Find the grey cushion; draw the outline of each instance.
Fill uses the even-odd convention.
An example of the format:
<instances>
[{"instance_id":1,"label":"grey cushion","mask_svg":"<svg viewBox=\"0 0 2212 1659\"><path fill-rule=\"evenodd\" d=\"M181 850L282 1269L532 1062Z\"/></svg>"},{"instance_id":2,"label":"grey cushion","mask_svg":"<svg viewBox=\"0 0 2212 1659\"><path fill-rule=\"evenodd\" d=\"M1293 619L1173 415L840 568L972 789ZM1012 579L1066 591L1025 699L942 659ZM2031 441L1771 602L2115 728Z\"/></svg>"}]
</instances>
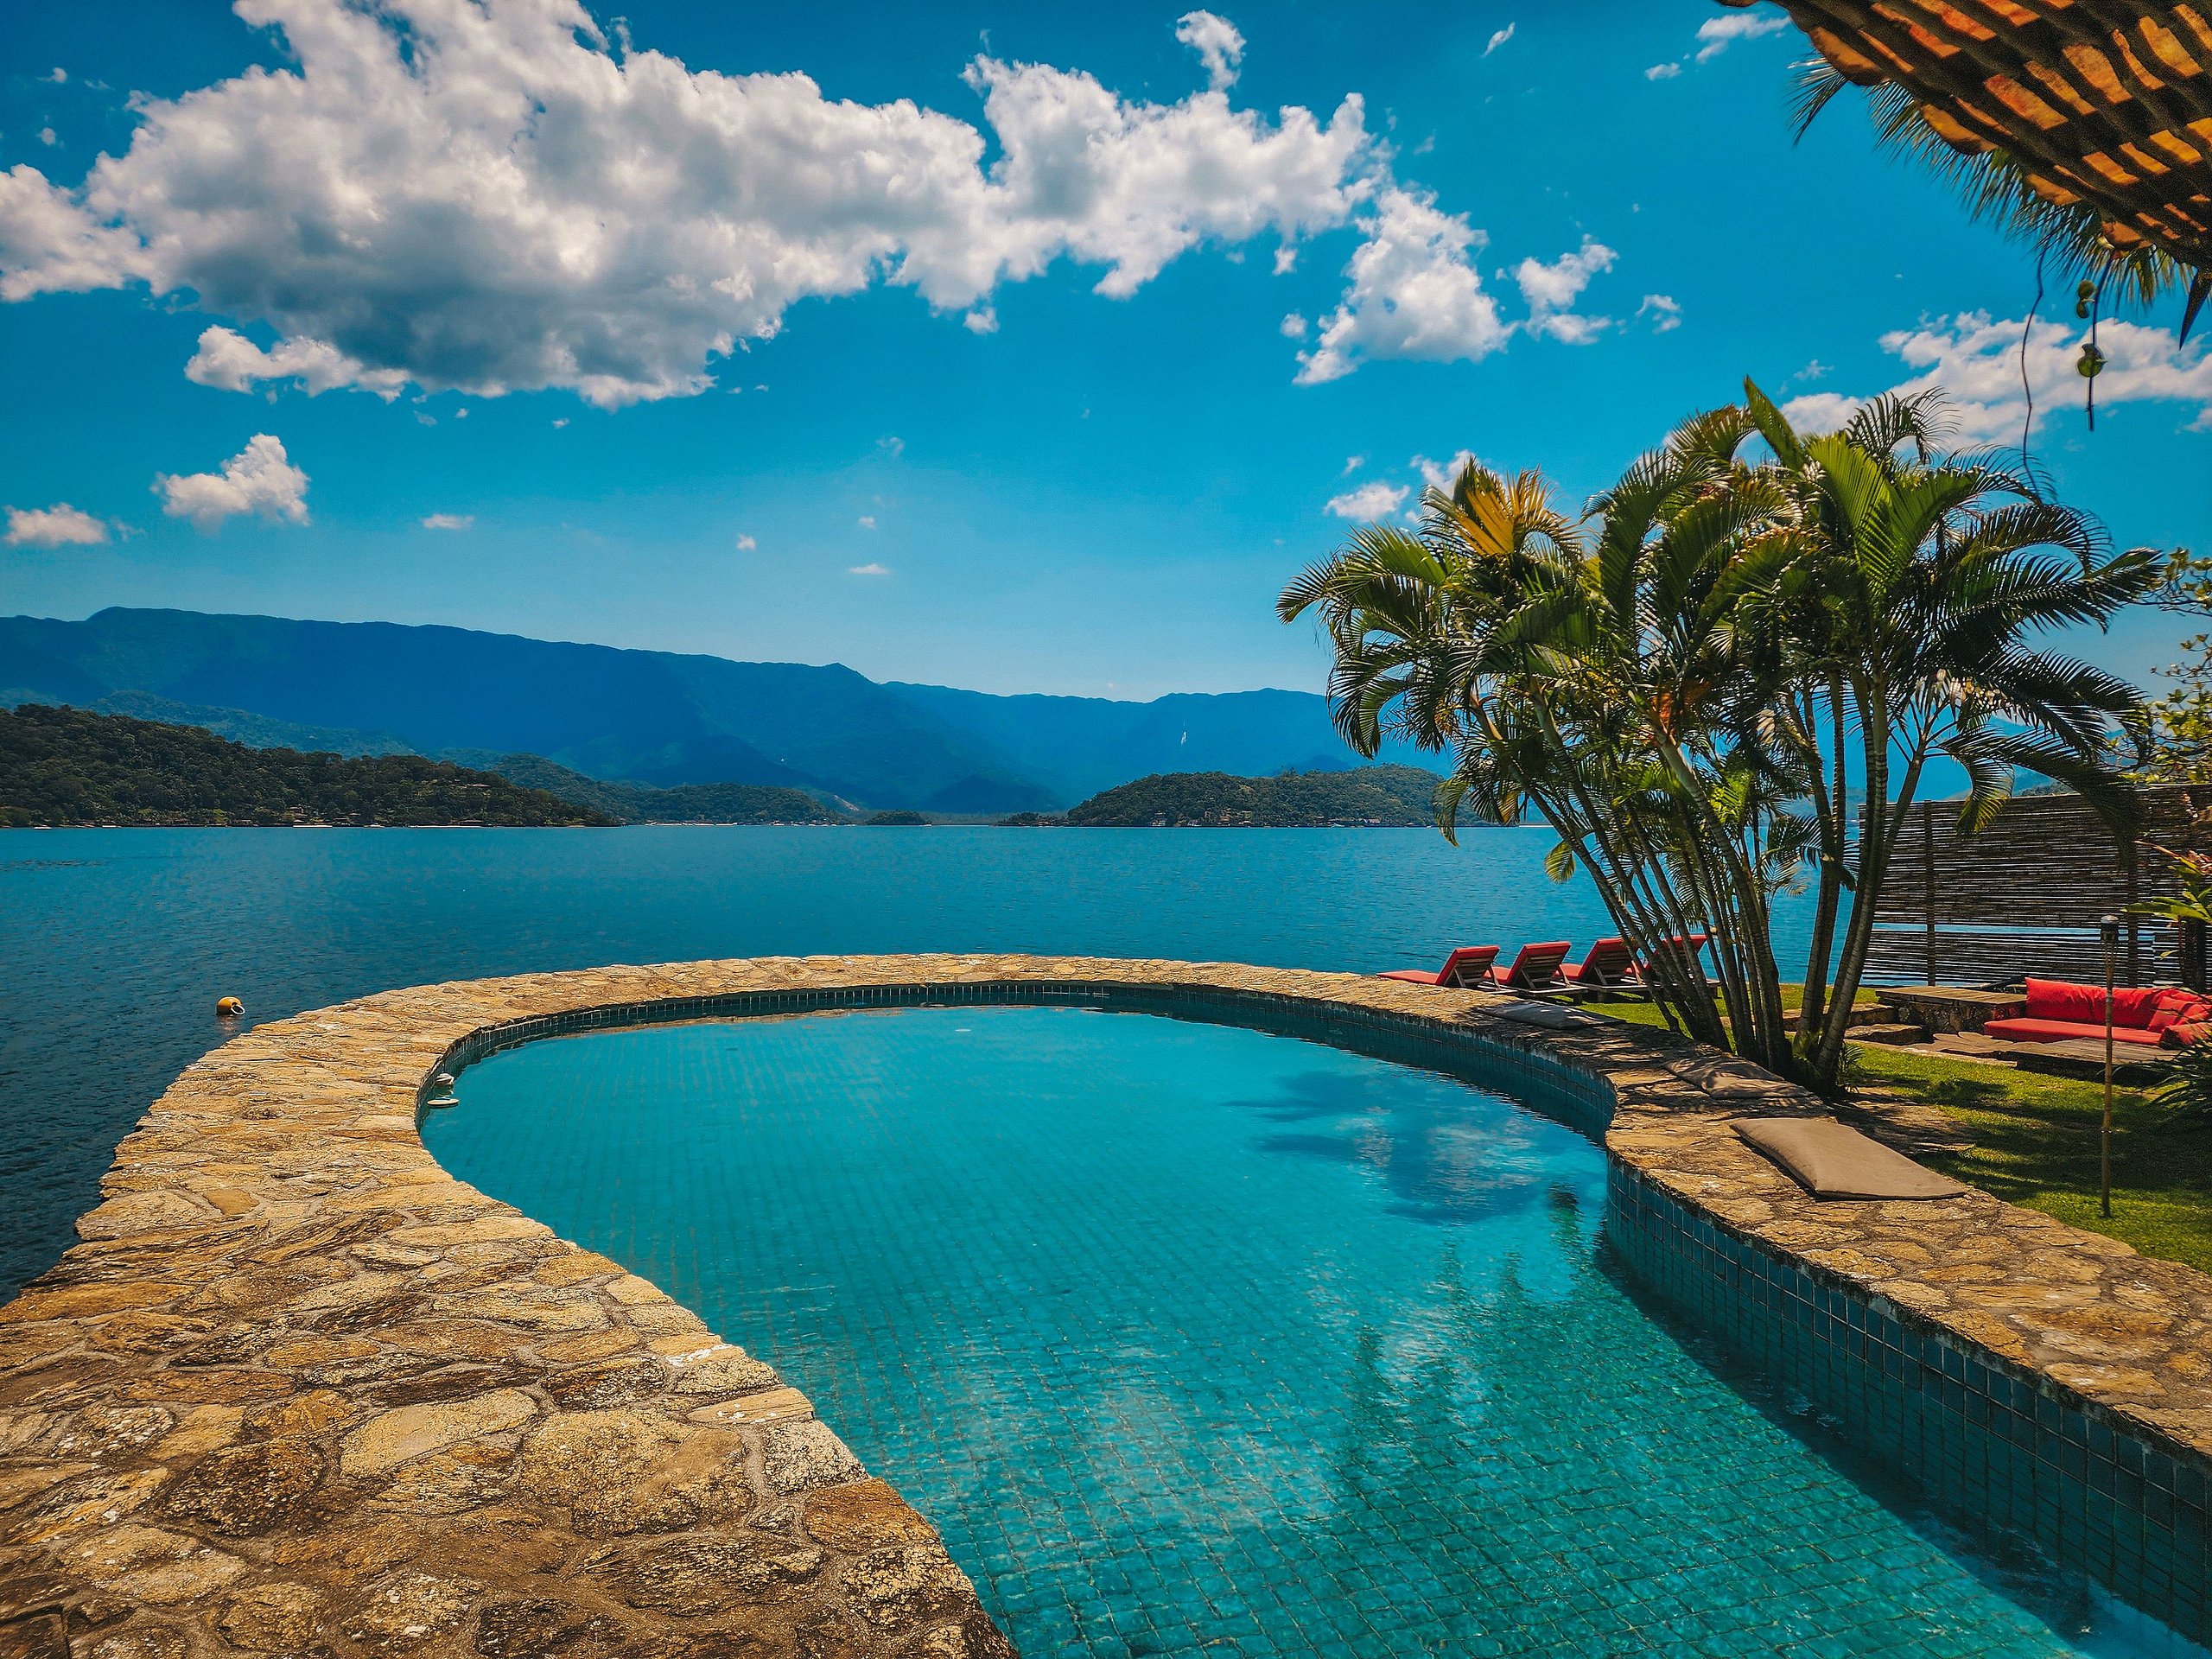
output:
<instances>
[{"instance_id":1,"label":"grey cushion","mask_svg":"<svg viewBox=\"0 0 2212 1659\"><path fill-rule=\"evenodd\" d=\"M1816 1198L1840 1199L1937 1199L1955 1197L1969 1191L1963 1184L1936 1173L1832 1118L1768 1118L1738 1120L1734 1126L1739 1136L1783 1169Z\"/></svg>"},{"instance_id":2,"label":"grey cushion","mask_svg":"<svg viewBox=\"0 0 2212 1659\"><path fill-rule=\"evenodd\" d=\"M1516 999L1501 1000L1491 1001L1481 1010L1510 1020L1554 1030L1561 1030L1602 1023L1600 1017L1557 1004Z\"/></svg>"}]
</instances>

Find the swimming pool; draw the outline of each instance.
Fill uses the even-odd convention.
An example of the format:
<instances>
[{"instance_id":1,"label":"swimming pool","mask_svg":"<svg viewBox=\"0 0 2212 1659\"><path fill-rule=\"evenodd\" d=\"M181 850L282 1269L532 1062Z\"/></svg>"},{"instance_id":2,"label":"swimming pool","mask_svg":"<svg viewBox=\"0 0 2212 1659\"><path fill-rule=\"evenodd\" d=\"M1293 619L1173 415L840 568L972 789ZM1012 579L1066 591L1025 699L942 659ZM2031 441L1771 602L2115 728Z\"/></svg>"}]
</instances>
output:
<instances>
[{"instance_id":1,"label":"swimming pool","mask_svg":"<svg viewBox=\"0 0 2212 1659\"><path fill-rule=\"evenodd\" d=\"M473 1065L423 1138L448 1169L653 1281L779 1367L869 1465L931 1518L1007 1633L1029 1654L1552 1653L2038 1655L2183 1652L2171 1637L2047 1564L1950 1532L1855 1471L1821 1433L1652 1317L1610 1274L1602 1241L1604 1154L1576 1130L1464 1081L1292 1037L1141 1014L1066 1007L950 1007L664 1027L531 1043Z\"/></svg>"}]
</instances>

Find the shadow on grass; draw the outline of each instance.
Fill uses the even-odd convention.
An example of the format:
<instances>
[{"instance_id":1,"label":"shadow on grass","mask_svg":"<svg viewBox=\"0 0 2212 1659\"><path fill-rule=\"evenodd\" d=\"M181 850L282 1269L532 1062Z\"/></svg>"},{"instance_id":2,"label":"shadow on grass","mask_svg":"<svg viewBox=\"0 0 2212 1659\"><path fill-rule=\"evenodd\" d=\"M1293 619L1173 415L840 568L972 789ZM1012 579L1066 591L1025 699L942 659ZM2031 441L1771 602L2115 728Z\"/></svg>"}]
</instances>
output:
<instances>
[{"instance_id":1,"label":"shadow on grass","mask_svg":"<svg viewBox=\"0 0 2212 1659\"><path fill-rule=\"evenodd\" d=\"M1929 1156L1924 1160L2005 1200L2045 1211L2075 1225L2122 1239L2144 1253L2212 1268L2212 1126L2179 1118L2136 1089L2115 1090L2113 1147L2113 1214L2098 1213L2101 1084L1903 1055L1866 1058L1859 1068L1861 1079L1939 1108L1970 1133L1974 1145L1962 1152Z\"/></svg>"},{"instance_id":2,"label":"shadow on grass","mask_svg":"<svg viewBox=\"0 0 2212 1659\"><path fill-rule=\"evenodd\" d=\"M2001 1084L1980 1079L1950 1078L1931 1081L1920 1092L1927 1103L1948 1110L1965 1113L2003 1113L2010 1098L2009 1092Z\"/></svg>"}]
</instances>

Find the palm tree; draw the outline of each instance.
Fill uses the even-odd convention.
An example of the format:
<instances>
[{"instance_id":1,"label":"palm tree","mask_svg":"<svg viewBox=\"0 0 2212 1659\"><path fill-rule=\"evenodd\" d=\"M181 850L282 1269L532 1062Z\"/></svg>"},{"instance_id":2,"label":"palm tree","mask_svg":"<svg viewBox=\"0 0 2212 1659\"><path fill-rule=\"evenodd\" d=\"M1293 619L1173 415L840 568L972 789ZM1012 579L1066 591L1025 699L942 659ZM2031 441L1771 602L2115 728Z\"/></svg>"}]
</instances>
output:
<instances>
[{"instance_id":1,"label":"palm tree","mask_svg":"<svg viewBox=\"0 0 2212 1659\"><path fill-rule=\"evenodd\" d=\"M2022 767L2067 784L2132 836L2133 800L2119 773L2143 740L2145 710L2135 687L2087 662L2033 647L2035 637L2078 624L2100 625L2156 587L2163 562L2148 549L2111 555L2101 528L2089 516L2046 498L2036 483L1985 455L1936 454L1951 425L1941 393L1874 399L1837 433L1808 439L1794 433L1774 404L1747 381L1747 412L1775 456L1770 467L1788 493L1796 601L1788 608L1786 694L1771 724L1825 785L1811 794L1817 842L1834 862L1818 896L1799 1055L1813 1078L1833 1080L1872 939L1878 897L1929 761L1940 753L1963 766L1969 784L1958 823L1965 834L1984 827L2008 798ZM1844 785L1855 760L1868 804L1853 849ZM1833 944L1835 976L1832 998L1823 983ZM1851 909L1835 932L1846 891Z\"/></svg>"},{"instance_id":2,"label":"palm tree","mask_svg":"<svg viewBox=\"0 0 2212 1659\"><path fill-rule=\"evenodd\" d=\"M2026 649L2029 634L2066 623L2104 620L2156 579L2148 553L2103 556L2094 525L1984 460L1933 457L1942 415L1936 399L1878 402L1840 435L1802 439L1748 383L1746 404L1694 416L1573 519L1535 473L1510 480L1471 462L1447 491L1426 493L1417 530L1374 524L1288 585L1278 607L1286 621L1318 608L1335 652L1330 700L1339 731L1366 754L1390 731L1456 760L1438 804L1446 834L1463 809L1493 823L1541 817L1560 836L1548 862L1555 876L1586 868L1619 929L1656 971L1662 1003L1682 1029L1826 1089L1834 1087L1888 861L1929 758L1941 752L1965 764L1973 785L1961 821L1971 830L2001 804L2021 763L2124 806L2111 760L2141 708L2133 689L2091 666ZM1810 856L1819 869L1808 1007L1792 1039L1772 945L1771 901ZM1711 936L1716 985L1667 941L1694 931ZM1846 804L1854 773L1879 807L1854 837ZM1752 437L1765 439L1771 460L1743 458Z\"/></svg>"}]
</instances>

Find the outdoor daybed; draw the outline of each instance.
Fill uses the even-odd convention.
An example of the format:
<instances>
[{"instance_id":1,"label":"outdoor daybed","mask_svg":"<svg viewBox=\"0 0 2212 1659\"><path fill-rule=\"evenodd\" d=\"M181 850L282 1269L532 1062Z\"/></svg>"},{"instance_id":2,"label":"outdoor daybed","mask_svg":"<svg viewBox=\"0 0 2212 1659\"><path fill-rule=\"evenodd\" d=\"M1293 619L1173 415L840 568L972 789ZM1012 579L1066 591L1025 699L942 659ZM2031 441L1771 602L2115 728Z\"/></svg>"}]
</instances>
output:
<instances>
[{"instance_id":1,"label":"outdoor daybed","mask_svg":"<svg viewBox=\"0 0 2212 1659\"><path fill-rule=\"evenodd\" d=\"M2031 977L2025 980L2025 1014L1986 1020L1981 1030L1986 1036L2017 1041L2047 1042L2102 1039L2105 1033L2105 989L2099 986ZM2191 990L2171 988L2116 988L2112 993L2113 1035L2117 1043L2182 1048L2212 1029L2212 1001Z\"/></svg>"}]
</instances>

